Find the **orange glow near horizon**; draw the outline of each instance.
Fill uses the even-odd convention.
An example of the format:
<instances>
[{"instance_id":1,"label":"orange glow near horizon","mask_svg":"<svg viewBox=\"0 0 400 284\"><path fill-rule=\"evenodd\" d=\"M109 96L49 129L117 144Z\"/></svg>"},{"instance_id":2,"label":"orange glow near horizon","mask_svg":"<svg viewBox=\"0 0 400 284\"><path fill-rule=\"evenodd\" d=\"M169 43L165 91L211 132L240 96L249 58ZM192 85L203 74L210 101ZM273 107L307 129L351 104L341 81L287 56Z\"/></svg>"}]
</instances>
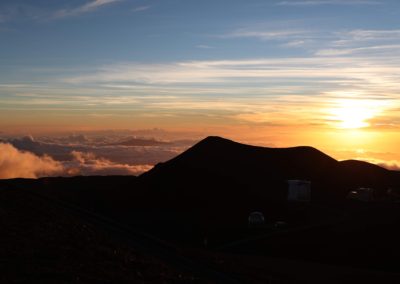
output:
<instances>
[{"instance_id":1,"label":"orange glow near horizon","mask_svg":"<svg viewBox=\"0 0 400 284\"><path fill-rule=\"evenodd\" d=\"M43 135L64 135L68 133L87 133L94 131L114 130L118 131L160 128L173 133L174 139L189 139L198 140L210 135L220 136L247 144L271 147L312 146L339 160L350 159L361 159L373 162L389 162L396 165L400 159L397 143L400 137L398 131L390 125L396 121L398 105L394 100L373 98L361 93L353 92L337 91L324 93L323 96L282 96L273 100L261 97L248 101L244 99L216 103L211 99L193 103L180 109L171 107L171 110L149 107L147 111L134 112L127 109L104 110L95 108L83 111L62 110L56 111L21 111L6 110L0 113L0 126L3 133L17 136L32 135L36 137Z\"/></svg>"}]
</instances>

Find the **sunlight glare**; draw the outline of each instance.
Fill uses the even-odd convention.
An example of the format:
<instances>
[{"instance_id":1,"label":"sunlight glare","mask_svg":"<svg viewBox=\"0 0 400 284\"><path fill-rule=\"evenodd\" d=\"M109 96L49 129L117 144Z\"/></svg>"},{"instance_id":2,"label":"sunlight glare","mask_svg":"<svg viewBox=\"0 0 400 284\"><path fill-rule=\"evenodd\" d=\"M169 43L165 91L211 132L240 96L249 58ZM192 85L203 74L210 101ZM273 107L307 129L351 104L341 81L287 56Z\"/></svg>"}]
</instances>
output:
<instances>
[{"instance_id":1,"label":"sunlight glare","mask_svg":"<svg viewBox=\"0 0 400 284\"><path fill-rule=\"evenodd\" d=\"M332 108L329 112L333 121L337 122L336 127L344 129L357 129L366 127L370 126L369 120L373 118L380 112L379 110L380 104L374 101L370 100L344 99L340 99L335 102L336 107Z\"/></svg>"}]
</instances>

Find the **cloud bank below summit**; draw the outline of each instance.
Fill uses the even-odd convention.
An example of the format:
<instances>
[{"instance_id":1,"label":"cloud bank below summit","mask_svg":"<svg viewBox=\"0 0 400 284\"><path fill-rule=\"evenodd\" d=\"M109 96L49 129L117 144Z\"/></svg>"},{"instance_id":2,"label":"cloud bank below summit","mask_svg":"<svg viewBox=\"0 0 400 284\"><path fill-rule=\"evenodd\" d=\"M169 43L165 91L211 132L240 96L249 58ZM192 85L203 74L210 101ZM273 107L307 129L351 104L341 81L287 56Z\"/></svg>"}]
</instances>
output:
<instances>
[{"instance_id":1,"label":"cloud bank below summit","mask_svg":"<svg viewBox=\"0 0 400 284\"><path fill-rule=\"evenodd\" d=\"M195 143L195 140L185 139L172 140L166 138L170 134L157 131L158 136L141 136L133 135L141 132L120 131L122 132L98 133L91 132L60 136L40 136L35 138L31 136L15 137L5 137L0 140L0 178L37 178L47 176L101 175L138 175L150 169L157 163L171 159Z\"/></svg>"},{"instance_id":2,"label":"cloud bank below summit","mask_svg":"<svg viewBox=\"0 0 400 284\"><path fill-rule=\"evenodd\" d=\"M9 143L0 143L0 179L21 178L37 178L47 176L64 176L87 175L138 175L152 168L152 165L131 165L113 162L104 158L98 158L94 153L87 152L71 151L71 161L57 161L47 155L39 156L31 152L19 150Z\"/></svg>"},{"instance_id":3,"label":"cloud bank below summit","mask_svg":"<svg viewBox=\"0 0 400 284\"><path fill-rule=\"evenodd\" d=\"M19 150L9 143L0 143L0 151L2 154L0 158L0 179L21 178L38 178L48 176L65 176L88 175L138 175L152 168L152 165L132 165L116 163L106 159L97 157L95 154L76 151L71 151L71 161L57 161L47 155L39 156L31 152Z\"/></svg>"},{"instance_id":4,"label":"cloud bank below summit","mask_svg":"<svg viewBox=\"0 0 400 284\"><path fill-rule=\"evenodd\" d=\"M43 176L47 176L60 175L64 172L64 168L61 162L56 161L47 155L40 157L30 152L20 151L10 144L0 143L0 179L15 178L37 178Z\"/></svg>"}]
</instances>

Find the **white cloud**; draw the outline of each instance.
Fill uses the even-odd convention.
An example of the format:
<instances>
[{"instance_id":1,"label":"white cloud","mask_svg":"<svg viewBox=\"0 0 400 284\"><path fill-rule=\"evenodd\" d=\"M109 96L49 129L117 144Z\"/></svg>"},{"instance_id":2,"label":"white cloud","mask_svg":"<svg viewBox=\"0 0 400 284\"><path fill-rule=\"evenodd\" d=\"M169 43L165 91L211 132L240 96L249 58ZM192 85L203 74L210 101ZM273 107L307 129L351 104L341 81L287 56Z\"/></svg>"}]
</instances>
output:
<instances>
[{"instance_id":1,"label":"white cloud","mask_svg":"<svg viewBox=\"0 0 400 284\"><path fill-rule=\"evenodd\" d=\"M190 137L198 137L200 134L188 133L180 133L168 132L158 129L147 129L132 131L124 130L116 131L82 132L71 134L66 133L61 136L57 135L48 136L41 136L34 138L30 136L6 138L0 141L7 144L21 152L27 153L39 157L49 157L61 165L62 169L56 174L61 175L69 175L78 174L87 175L92 174L139 174L155 165L156 163L163 162L172 158L194 144L196 140L187 139ZM169 143L158 144L154 141L162 141ZM122 143L130 140L130 144Z\"/></svg>"},{"instance_id":2,"label":"white cloud","mask_svg":"<svg viewBox=\"0 0 400 284\"><path fill-rule=\"evenodd\" d=\"M320 48L313 53L318 56L337 56L355 54L360 54L367 55L370 57L377 56L394 57L398 52L400 45L400 30L392 29L394 30L364 30L358 29L356 30L333 32L330 39L319 43Z\"/></svg>"},{"instance_id":3,"label":"white cloud","mask_svg":"<svg viewBox=\"0 0 400 284\"><path fill-rule=\"evenodd\" d=\"M134 165L124 164L113 162L104 158L95 157L97 156L94 153L88 152L72 151L71 155L74 159L70 162L63 162L66 169L66 173L69 175L138 175L149 170L154 166L150 165Z\"/></svg>"},{"instance_id":4,"label":"white cloud","mask_svg":"<svg viewBox=\"0 0 400 284\"><path fill-rule=\"evenodd\" d=\"M303 40L292 40L294 41L290 41L282 45L282 46L287 47L300 47L305 45L305 41Z\"/></svg>"},{"instance_id":5,"label":"white cloud","mask_svg":"<svg viewBox=\"0 0 400 284\"><path fill-rule=\"evenodd\" d=\"M333 33L336 39L328 43L330 48L334 49L339 48L350 48L354 49L384 46L394 46L400 44L400 30L396 29L390 30L359 30L342 31Z\"/></svg>"},{"instance_id":6,"label":"white cloud","mask_svg":"<svg viewBox=\"0 0 400 284\"><path fill-rule=\"evenodd\" d=\"M386 40L395 39L399 40L400 38L400 30L363 30L357 29L359 30L352 30L348 32L344 33L341 33L342 36L349 37L353 39L354 40L362 41L371 40Z\"/></svg>"},{"instance_id":7,"label":"white cloud","mask_svg":"<svg viewBox=\"0 0 400 284\"><path fill-rule=\"evenodd\" d=\"M50 157L46 155L42 156L38 156L32 153L24 151L20 151L10 144L6 143L0 143L0 179L19 178L36 178L44 176L62 175L64 169L63 164L59 162L54 160Z\"/></svg>"},{"instance_id":8,"label":"white cloud","mask_svg":"<svg viewBox=\"0 0 400 284\"><path fill-rule=\"evenodd\" d=\"M105 5L119 1L122 1L120 0L95 0L93 1L88 3L84 5L79 8L77 8L83 11L90 11L98 8Z\"/></svg>"},{"instance_id":9,"label":"white cloud","mask_svg":"<svg viewBox=\"0 0 400 284\"><path fill-rule=\"evenodd\" d=\"M224 38L256 38L262 40L278 40L296 38L301 38L310 33L309 31L301 30L283 30L268 28L259 29L247 28L242 28L221 36L219 37Z\"/></svg>"},{"instance_id":10,"label":"white cloud","mask_svg":"<svg viewBox=\"0 0 400 284\"><path fill-rule=\"evenodd\" d=\"M68 82L76 84L89 83L133 83L138 82L154 86L159 86L179 88L186 88L188 94L199 88L187 86L195 83L212 84L218 90L217 86L224 84L223 88L238 88L244 90L250 88L257 89L254 84L274 83L282 86L291 82L301 82L309 84L310 79L315 83L323 81L347 80L349 84L359 82L363 82L363 89L370 87L377 86L378 78L388 80L379 82L380 87L391 89L396 86L400 87L397 76L400 71L400 67L394 63L399 61L396 57L354 57L350 58L344 57L339 57L336 50L320 52L323 57L295 58L274 58L238 60L192 61L178 62L167 64L119 64L102 67L98 72L68 79ZM348 54L351 50L339 51L341 55ZM154 89L148 91L154 94ZM204 84L201 88L207 88ZM370 49L380 49L376 47Z\"/></svg>"},{"instance_id":11,"label":"white cloud","mask_svg":"<svg viewBox=\"0 0 400 284\"><path fill-rule=\"evenodd\" d=\"M208 45L202 44L198 45L196 45L196 48L203 49L212 49L213 47Z\"/></svg>"},{"instance_id":12,"label":"white cloud","mask_svg":"<svg viewBox=\"0 0 400 284\"><path fill-rule=\"evenodd\" d=\"M138 12L145 11L151 8L151 6L149 5L145 6L139 6L132 9L133 12Z\"/></svg>"},{"instance_id":13,"label":"white cloud","mask_svg":"<svg viewBox=\"0 0 400 284\"><path fill-rule=\"evenodd\" d=\"M71 151L72 160L66 161L57 161L47 155L40 156L28 151L23 151L16 148L12 145L8 143L0 143L0 179L19 178L37 178L47 176L62 176L85 175L138 175L146 171L150 170L153 166L149 164L142 164L132 165L123 163L113 162L105 158L97 157L94 153L77 151Z\"/></svg>"},{"instance_id":14,"label":"white cloud","mask_svg":"<svg viewBox=\"0 0 400 284\"><path fill-rule=\"evenodd\" d=\"M72 16L76 16L82 14L94 11L106 5L108 5L117 2L122 1L124 0L94 0L83 5L75 8L69 9L63 9L56 12L53 16L55 18L63 18Z\"/></svg>"},{"instance_id":15,"label":"white cloud","mask_svg":"<svg viewBox=\"0 0 400 284\"><path fill-rule=\"evenodd\" d=\"M386 45L370 46L366 47L350 48L330 49L326 49L318 50L316 53L317 56L335 56L348 55L358 53L374 52L376 56L378 52L388 52L386 51L391 50L397 53L400 47L400 44L395 44L391 45Z\"/></svg>"},{"instance_id":16,"label":"white cloud","mask_svg":"<svg viewBox=\"0 0 400 284\"><path fill-rule=\"evenodd\" d=\"M328 5L378 5L383 3L377 1L363 0L307 0L305 1L281 1L276 4L276 5L283 6L309 6Z\"/></svg>"}]
</instances>

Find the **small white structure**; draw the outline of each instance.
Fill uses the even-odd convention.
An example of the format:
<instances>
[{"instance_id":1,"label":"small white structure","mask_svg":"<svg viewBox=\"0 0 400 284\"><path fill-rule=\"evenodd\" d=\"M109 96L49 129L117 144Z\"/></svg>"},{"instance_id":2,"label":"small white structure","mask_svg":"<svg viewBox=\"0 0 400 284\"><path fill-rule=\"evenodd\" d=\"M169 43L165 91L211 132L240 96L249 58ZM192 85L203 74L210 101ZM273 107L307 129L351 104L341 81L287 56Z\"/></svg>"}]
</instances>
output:
<instances>
[{"instance_id":1,"label":"small white structure","mask_svg":"<svg viewBox=\"0 0 400 284\"><path fill-rule=\"evenodd\" d=\"M358 189L350 191L347 196L348 199L356 200L365 202L369 202L374 200L374 189L370 188L358 188Z\"/></svg>"},{"instance_id":2,"label":"small white structure","mask_svg":"<svg viewBox=\"0 0 400 284\"><path fill-rule=\"evenodd\" d=\"M248 219L248 223L249 227L256 227L263 226L265 223L265 219L263 213L256 211L251 213L250 212Z\"/></svg>"},{"instance_id":3,"label":"small white structure","mask_svg":"<svg viewBox=\"0 0 400 284\"><path fill-rule=\"evenodd\" d=\"M300 180L288 180L288 201L303 202L309 202L311 199L311 183L310 181Z\"/></svg>"}]
</instances>

